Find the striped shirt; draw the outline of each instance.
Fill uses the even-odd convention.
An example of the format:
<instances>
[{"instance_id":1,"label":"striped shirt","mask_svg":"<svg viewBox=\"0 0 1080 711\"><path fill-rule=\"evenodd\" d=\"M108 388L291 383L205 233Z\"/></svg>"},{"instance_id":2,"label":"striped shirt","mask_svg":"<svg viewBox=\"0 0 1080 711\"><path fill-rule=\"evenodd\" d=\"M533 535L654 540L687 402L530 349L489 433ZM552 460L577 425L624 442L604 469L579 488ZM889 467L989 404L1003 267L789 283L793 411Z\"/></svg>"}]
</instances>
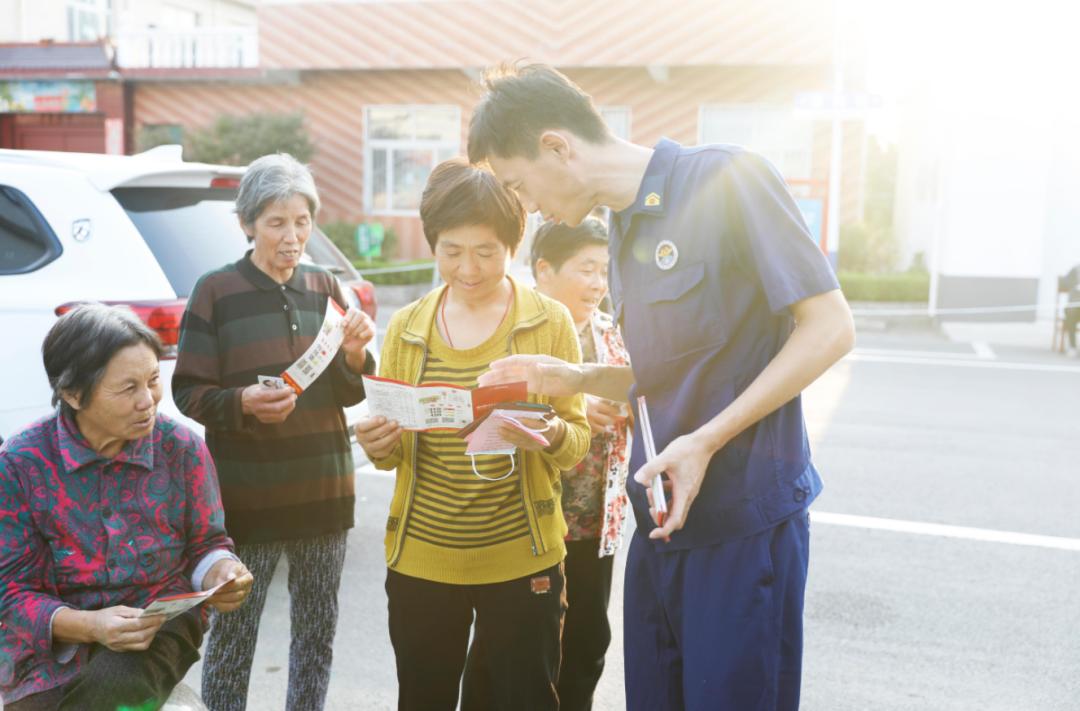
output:
<instances>
[{"instance_id":1,"label":"striped shirt","mask_svg":"<svg viewBox=\"0 0 1080 711\"><path fill-rule=\"evenodd\" d=\"M172 383L175 402L183 413L206 426L206 440L218 470L228 531L237 543L254 543L312 537L345 530L353 526L354 500L353 463L343 408L363 400L363 380L346 366L342 352L297 401L295 409L282 424L265 424L241 412L241 390L257 383L258 375L278 375L300 357L317 336L325 314L328 297L345 304L337 279L321 268L301 264L287 283L278 284L250 261L250 251L243 259L204 275L194 287L182 322L177 363ZM369 356L364 371L374 370L373 359Z\"/></svg>"},{"instance_id":2,"label":"striped shirt","mask_svg":"<svg viewBox=\"0 0 1080 711\"><path fill-rule=\"evenodd\" d=\"M551 563L532 555L530 531L523 502L520 453L515 454L512 468L510 455L476 455L475 471L493 482L481 478L473 471L473 459L465 454L466 442L450 430L419 433L417 449L416 484L401 557L395 570L406 575L455 584L482 584L518 578L557 563L562 557L558 549L551 554ZM451 349L433 327L429 338L430 350L420 383L448 383L472 388L491 361L507 355L510 329L515 319L510 315L487 341L471 349ZM513 568L507 569L506 560L514 560Z\"/></svg>"}]
</instances>

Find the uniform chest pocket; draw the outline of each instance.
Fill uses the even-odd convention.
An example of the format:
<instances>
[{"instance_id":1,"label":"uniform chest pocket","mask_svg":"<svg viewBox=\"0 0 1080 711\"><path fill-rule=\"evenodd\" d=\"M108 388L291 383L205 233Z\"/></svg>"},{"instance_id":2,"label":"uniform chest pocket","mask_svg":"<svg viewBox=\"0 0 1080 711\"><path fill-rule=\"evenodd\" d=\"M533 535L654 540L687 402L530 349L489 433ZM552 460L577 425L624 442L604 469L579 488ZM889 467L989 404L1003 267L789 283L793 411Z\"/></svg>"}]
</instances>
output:
<instances>
[{"instance_id":1,"label":"uniform chest pocket","mask_svg":"<svg viewBox=\"0 0 1080 711\"><path fill-rule=\"evenodd\" d=\"M640 311L640 324L626 330L635 332L638 347L647 350L652 362L671 362L702 350L719 348L727 341L727 330L717 292L709 287L704 263L698 262L658 275L641 289L642 305L633 311Z\"/></svg>"}]
</instances>

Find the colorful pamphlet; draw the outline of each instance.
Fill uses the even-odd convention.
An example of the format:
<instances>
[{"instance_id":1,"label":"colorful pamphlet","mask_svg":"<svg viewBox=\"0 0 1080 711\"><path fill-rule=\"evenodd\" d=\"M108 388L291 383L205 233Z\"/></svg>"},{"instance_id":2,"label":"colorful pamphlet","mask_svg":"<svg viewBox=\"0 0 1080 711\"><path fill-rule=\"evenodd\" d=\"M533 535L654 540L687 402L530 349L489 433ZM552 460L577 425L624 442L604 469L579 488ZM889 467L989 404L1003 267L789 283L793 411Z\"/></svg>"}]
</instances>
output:
<instances>
[{"instance_id":1,"label":"colorful pamphlet","mask_svg":"<svg viewBox=\"0 0 1080 711\"><path fill-rule=\"evenodd\" d=\"M331 363L344 341L344 320L345 310L328 296L325 316L317 337L300 358L281 374L281 378L299 395L313 383Z\"/></svg>"},{"instance_id":2,"label":"colorful pamphlet","mask_svg":"<svg viewBox=\"0 0 1080 711\"><path fill-rule=\"evenodd\" d=\"M207 590L175 595L158 598L142 611L140 618L154 615L164 615L167 621L203 603L222 587L232 581L227 581Z\"/></svg>"},{"instance_id":3,"label":"colorful pamphlet","mask_svg":"<svg viewBox=\"0 0 1080 711\"><path fill-rule=\"evenodd\" d=\"M402 381L375 376L363 376L366 400L370 413L397 422L404 430L423 431L446 429L459 430L469 424L499 403L525 400L527 396L527 383L519 382L471 389L449 383L427 383L415 386Z\"/></svg>"}]
</instances>

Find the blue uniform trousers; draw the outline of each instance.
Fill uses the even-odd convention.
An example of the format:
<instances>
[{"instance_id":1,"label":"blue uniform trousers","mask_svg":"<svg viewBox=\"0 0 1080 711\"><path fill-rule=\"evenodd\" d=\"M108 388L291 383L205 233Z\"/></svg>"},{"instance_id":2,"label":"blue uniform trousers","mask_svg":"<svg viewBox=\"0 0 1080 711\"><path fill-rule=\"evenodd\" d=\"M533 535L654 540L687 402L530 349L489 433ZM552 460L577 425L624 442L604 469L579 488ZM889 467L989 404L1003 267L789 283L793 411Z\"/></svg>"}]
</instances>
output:
<instances>
[{"instance_id":1,"label":"blue uniform trousers","mask_svg":"<svg viewBox=\"0 0 1080 711\"><path fill-rule=\"evenodd\" d=\"M626 567L624 594L624 642L627 711L793 711L798 708L801 676L803 602L809 555L809 514L804 510L775 527L748 537L701 548L666 552L637 531L631 540Z\"/></svg>"}]
</instances>

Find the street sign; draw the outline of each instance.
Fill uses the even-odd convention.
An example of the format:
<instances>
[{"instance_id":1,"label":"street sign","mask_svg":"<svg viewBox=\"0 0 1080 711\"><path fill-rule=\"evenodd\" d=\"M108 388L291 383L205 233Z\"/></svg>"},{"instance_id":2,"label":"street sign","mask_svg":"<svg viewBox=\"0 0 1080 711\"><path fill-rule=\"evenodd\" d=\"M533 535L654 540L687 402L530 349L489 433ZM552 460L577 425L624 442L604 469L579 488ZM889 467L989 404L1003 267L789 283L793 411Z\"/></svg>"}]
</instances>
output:
<instances>
[{"instance_id":1,"label":"street sign","mask_svg":"<svg viewBox=\"0 0 1080 711\"><path fill-rule=\"evenodd\" d=\"M385 235L384 226L380 223L362 223L357 226L356 237L357 249L358 255L365 258L369 261L374 258L380 257Z\"/></svg>"}]
</instances>

